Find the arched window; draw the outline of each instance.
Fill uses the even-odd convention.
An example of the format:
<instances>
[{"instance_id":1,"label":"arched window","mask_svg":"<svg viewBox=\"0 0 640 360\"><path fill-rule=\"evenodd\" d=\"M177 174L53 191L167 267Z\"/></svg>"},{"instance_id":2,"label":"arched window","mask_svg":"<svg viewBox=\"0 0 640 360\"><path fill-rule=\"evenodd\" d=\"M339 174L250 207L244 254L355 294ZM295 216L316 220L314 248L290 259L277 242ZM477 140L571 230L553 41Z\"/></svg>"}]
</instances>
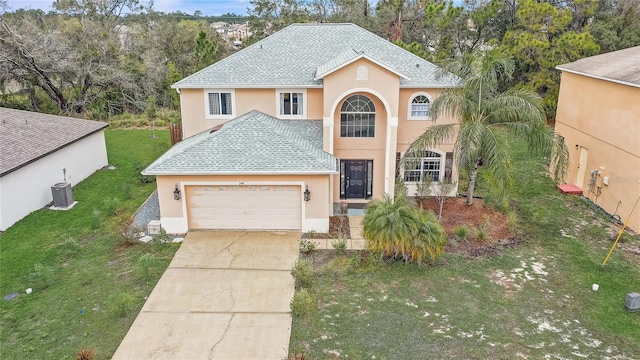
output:
<instances>
[{"instance_id":1,"label":"arched window","mask_svg":"<svg viewBox=\"0 0 640 360\"><path fill-rule=\"evenodd\" d=\"M429 115L430 105L430 98L425 94L418 94L412 98L410 105L410 110L409 119L428 119Z\"/></svg>"},{"instance_id":2,"label":"arched window","mask_svg":"<svg viewBox=\"0 0 640 360\"><path fill-rule=\"evenodd\" d=\"M363 95L353 95L345 100L341 107L341 122L340 127L341 133L341 137L375 137L375 107L371 99Z\"/></svg>"}]
</instances>

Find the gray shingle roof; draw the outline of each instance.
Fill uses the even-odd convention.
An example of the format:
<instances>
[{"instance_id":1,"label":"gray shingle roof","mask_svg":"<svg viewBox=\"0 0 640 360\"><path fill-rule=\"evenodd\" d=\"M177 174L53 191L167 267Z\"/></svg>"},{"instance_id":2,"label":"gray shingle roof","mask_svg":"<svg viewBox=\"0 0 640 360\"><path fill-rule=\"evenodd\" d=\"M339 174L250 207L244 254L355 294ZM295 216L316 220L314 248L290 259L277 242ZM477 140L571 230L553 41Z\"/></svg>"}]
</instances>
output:
<instances>
[{"instance_id":1,"label":"gray shingle roof","mask_svg":"<svg viewBox=\"0 0 640 360\"><path fill-rule=\"evenodd\" d=\"M12 109L0 107L0 177L10 173L28 164L107 127L108 124L100 122Z\"/></svg>"},{"instance_id":2,"label":"gray shingle roof","mask_svg":"<svg viewBox=\"0 0 640 360\"><path fill-rule=\"evenodd\" d=\"M281 120L257 111L253 111L227 122L218 131L212 132L210 130L197 134L178 143L143 171L147 175L166 175L189 174L205 175L210 174L286 174L337 173L337 162L334 156L322 150L322 120Z\"/></svg>"},{"instance_id":3,"label":"gray shingle roof","mask_svg":"<svg viewBox=\"0 0 640 360\"><path fill-rule=\"evenodd\" d=\"M173 88L249 88L272 87L322 87L322 79L315 79L318 69L329 69L333 66L338 66L358 54L364 54L370 58L393 69L397 73L407 76L400 81L400 87L453 87L458 85L458 78L454 76L436 77L439 67L354 24L294 24L208 67L173 84Z\"/></svg>"},{"instance_id":4,"label":"gray shingle roof","mask_svg":"<svg viewBox=\"0 0 640 360\"><path fill-rule=\"evenodd\" d=\"M640 46L629 48L581 59L574 62L557 66L557 69L578 73L589 76L626 84L633 86L640 87Z\"/></svg>"}]
</instances>

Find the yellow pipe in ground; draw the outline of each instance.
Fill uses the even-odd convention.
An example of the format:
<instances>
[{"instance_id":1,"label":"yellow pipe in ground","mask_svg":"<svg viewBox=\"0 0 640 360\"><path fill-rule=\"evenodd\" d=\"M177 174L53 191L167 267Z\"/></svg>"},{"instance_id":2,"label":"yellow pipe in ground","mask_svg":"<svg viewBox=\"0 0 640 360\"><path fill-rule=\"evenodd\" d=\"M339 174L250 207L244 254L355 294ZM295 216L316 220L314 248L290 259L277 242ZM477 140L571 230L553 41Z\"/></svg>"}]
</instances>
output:
<instances>
[{"instance_id":1,"label":"yellow pipe in ground","mask_svg":"<svg viewBox=\"0 0 640 360\"><path fill-rule=\"evenodd\" d=\"M605 259L602 265L605 266L615 248L631 217L639 201L640 201L640 197L639 197L636 202L623 226L620 231L611 249Z\"/></svg>"}]
</instances>

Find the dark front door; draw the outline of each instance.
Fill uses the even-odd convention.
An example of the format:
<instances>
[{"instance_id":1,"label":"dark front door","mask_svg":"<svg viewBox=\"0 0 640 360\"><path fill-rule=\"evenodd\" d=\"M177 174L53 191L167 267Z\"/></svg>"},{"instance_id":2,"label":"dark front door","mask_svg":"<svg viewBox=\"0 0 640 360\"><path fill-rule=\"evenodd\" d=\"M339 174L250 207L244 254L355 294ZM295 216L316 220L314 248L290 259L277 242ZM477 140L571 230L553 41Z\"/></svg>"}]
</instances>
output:
<instances>
[{"instance_id":1,"label":"dark front door","mask_svg":"<svg viewBox=\"0 0 640 360\"><path fill-rule=\"evenodd\" d=\"M341 165L341 198L352 199L367 199L371 197L371 180L372 160L343 160Z\"/></svg>"}]
</instances>

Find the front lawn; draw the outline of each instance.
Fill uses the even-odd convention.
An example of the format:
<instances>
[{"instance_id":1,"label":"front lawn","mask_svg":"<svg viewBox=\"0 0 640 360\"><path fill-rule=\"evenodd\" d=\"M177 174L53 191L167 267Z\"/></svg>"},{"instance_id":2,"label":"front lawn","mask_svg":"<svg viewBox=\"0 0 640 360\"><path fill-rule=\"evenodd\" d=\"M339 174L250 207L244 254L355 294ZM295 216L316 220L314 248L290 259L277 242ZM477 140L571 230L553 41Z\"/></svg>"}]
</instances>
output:
<instances>
[{"instance_id":1,"label":"front lawn","mask_svg":"<svg viewBox=\"0 0 640 360\"><path fill-rule=\"evenodd\" d=\"M316 277L311 289L317 308L306 316L294 317L290 347L291 358L322 359L342 358L359 359L572 359L640 359L640 313L628 313L624 307L626 292L640 292L640 262L637 255L624 249L640 243L639 237L625 236L626 243L616 251L606 267L600 266L617 234L616 229L578 197L561 195L546 176L543 160L529 157L523 143L516 143L517 183L508 200L518 216L521 241L516 247L503 249L496 255L475 259L456 254L447 254L431 267L382 262L373 256L355 253L340 256L330 252L314 254ZM598 292L590 290L594 282L601 286Z\"/></svg>"},{"instance_id":2,"label":"front lawn","mask_svg":"<svg viewBox=\"0 0 640 360\"><path fill-rule=\"evenodd\" d=\"M126 239L122 234L130 217L155 188L155 183L142 183L138 173L142 166L147 165L169 147L169 131L155 131L161 137L151 140L149 130L109 130L105 132L110 165L116 166L115 170L100 170L73 188L73 197L78 203L73 209L66 211L39 210L22 219L0 236L0 293L2 297L15 292L21 294L11 300L0 300L0 359L73 359L76 352L83 348L93 349L97 359L109 359L123 338L148 295L178 248L175 244L141 244ZM24 292L27 288L34 289L30 296Z\"/></svg>"}]
</instances>

